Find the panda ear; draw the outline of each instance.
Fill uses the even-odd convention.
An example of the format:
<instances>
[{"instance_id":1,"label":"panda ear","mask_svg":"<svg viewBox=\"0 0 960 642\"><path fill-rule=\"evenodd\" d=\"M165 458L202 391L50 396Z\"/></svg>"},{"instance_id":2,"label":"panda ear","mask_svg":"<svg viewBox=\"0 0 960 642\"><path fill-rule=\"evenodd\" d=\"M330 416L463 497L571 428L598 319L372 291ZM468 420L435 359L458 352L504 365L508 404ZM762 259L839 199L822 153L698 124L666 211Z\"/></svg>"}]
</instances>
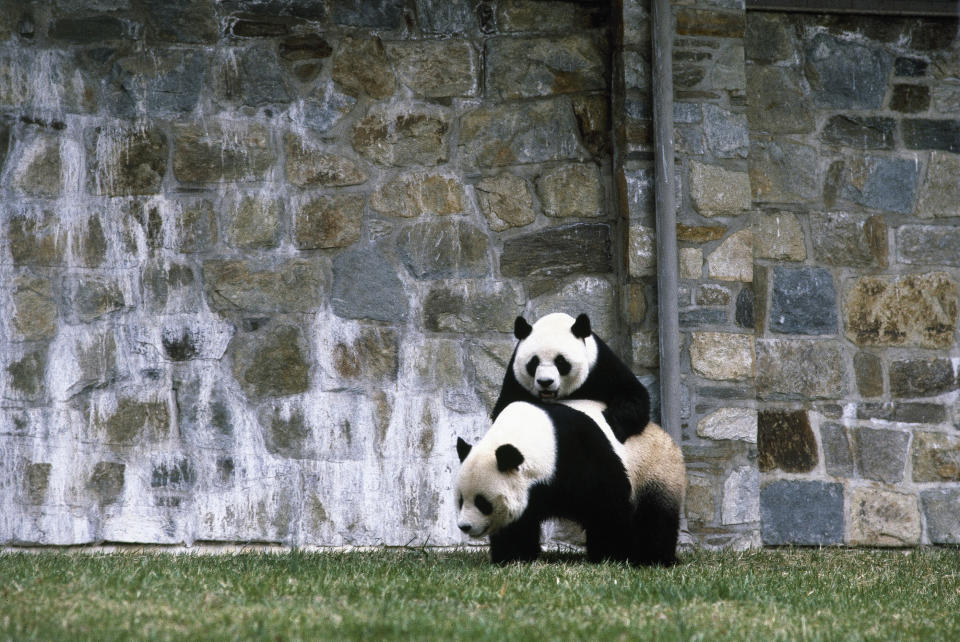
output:
<instances>
[{"instance_id":1,"label":"panda ear","mask_svg":"<svg viewBox=\"0 0 960 642\"><path fill-rule=\"evenodd\" d=\"M498 470L501 472L516 470L524 462L524 457L517 448L510 444L504 444L497 448L495 452Z\"/></svg>"},{"instance_id":2,"label":"panda ear","mask_svg":"<svg viewBox=\"0 0 960 642\"><path fill-rule=\"evenodd\" d=\"M522 340L528 337L532 331L532 327L522 316L518 316L515 320L514 329L514 335L518 340Z\"/></svg>"},{"instance_id":3,"label":"panda ear","mask_svg":"<svg viewBox=\"0 0 960 642\"><path fill-rule=\"evenodd\" d=\"M588 317L585 313L581 313L576 319L571 329L572 332L575 337L581 339L585 339L591 335L591 330L590 321Z\"/></svg>"},{"instance_id":4,"label":"panda ear","mask_svg":"<svg viewBox=\"0 0 960 642\"><path fill-rule=\"evenodd\" d=\"M458 437L456 447L458 456L461 463L462 463L472 449L472 446L460 437Z\"/></svg>"}]
</instances>

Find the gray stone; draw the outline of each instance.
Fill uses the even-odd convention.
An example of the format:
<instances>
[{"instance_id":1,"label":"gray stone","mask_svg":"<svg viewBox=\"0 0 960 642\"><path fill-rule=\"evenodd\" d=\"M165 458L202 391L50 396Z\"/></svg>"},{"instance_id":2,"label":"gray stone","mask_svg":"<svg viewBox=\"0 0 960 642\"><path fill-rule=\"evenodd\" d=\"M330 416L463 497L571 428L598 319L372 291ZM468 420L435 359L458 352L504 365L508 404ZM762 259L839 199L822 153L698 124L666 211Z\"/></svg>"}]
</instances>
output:
<instances>
[{"instance_id":1,"label":"gray stone","mask_svg":"<svg viewBox=\"0 0 960 642\"><path fill-rule=\"evenodd\" d=\"M145 3L141 6L147 17L145 36L148 41L158 41L182 44L214 44L219 36L219 28L213 3L205 2L171 3Z\"/></svg>"},{"instance_id":2,"label":"gray stone","mask_svg":"<svg viewBox=\"0 0 960 642\"><path fill-rule=\"evenodd\" d=\"M708 146L715 156L719 158L746 158L749 146L747 119L744 114L732 112L706 102L703 106L704 126L707 136Z\"/></svg>"},{"instance_id":3,"label":"gray stone","mask_svg":"<svg viewBox=\"0 0 960 642\"><path fill-rule=\"evenodd\" d=\"M93 495L101 506L115 503L120 499L124 489L125 464L114 462L106 462L100 461L95 465L85 486Z\"/></svg>"},{"instance_id":4,"label":"gray stone","mask_svg":"<svg viewBox=\"0 0 960 642\"><path fill-rule=\"evenodd\" d=\"M423 323L426 330L436 332L453 332L458 334L490 332L494 331L508 333L512 331L514 321L522 306L521 293L509 283L493 283L465 281L458 283L446 283L433 287L426 295L423 302Z\"/></svg>"},{"instance_id":5,"label":"gray stone","mask_svg":"<svg viewBox=\"0 0 960 642\"><path fill-rule=\"evenodd\" d=\"M655 230L645 225L637 224L631 224L628 231L628 272L631 277L640 277L655 274L657 261Z\"/></svg>"},{"instance_id":6,"label":"gray stone","mask_svg":"<svg viewBox=\"0 0 960 642\"><path fill-rule=\"evenodd\" d=\"M144 112L153 113L188 114L196 108L200 98L206 71L210 65L210 60L203 54L196 52L172 51L159 51L153 49L149 52L139 52L132 55L119 58L112 67L107 92L107 107L114 116L132 120Z\"/></svg>"},{"instance_id":7,"label":"gray stone","mask_svg":"<svg viewBox=\"0 0 960 642\"><path fill-rule=\"evenodd\" d=\"M724 309L698 309L679 310L679 320L680 328L684 330L693 327L704 325L713 325L711 326L725 325L727 321L727 311Z\"/></svg>"},{"instance_id":8,"label":"gray stone","mask_svg":"<svg viewBox=\"0 0 960 642\"><path fill-rule=\"evenodd\" d=\"M229 209L228 236L231 246L242 248L258 248L262 249L275 247L279 244L281 231L281 218L283 214L283 199L265 199L259 196L246 196Z\"/></svg>"},{"instance_id":9,"label":"gray stone","mask_svg":"<svg viewBox=\"0 0 960 642\"><path fill-rule=\"evenodd\" d=\"M960 437L954 434L934 432L923 432L917 431L914 436L912 447L912 458L913 482L960 482Z\"/></svg>"},{"instance_id":10,"label":"gray stone","mask_svg":"<svg viewBox=\"0 0 960 642\"><path fill-rule=\"evenodd\" d=\"M25 348L17 360L13 360L4 368L9 376L8 381L10 388L6 396L12 400L41 401L45 395L45 377L48 358L46 344L29 348Z\"/></svg>"},{"instance_id":11,"label":"gray stone","mask_svg":"<svg viewBox=\"0 0 960 642\"><path fill-rule=\"evenodd\" d=\"M56 331L58 322L56 302L53 298L53 292L52 285L49 279L25 275L13 279L12 301L15 309L12 314L12 325L22 339L28 341L52 338Z\"/></svg>"},{"instance_id":12,"label":"gray stone","mask_svg":"<svg viewBox=\"0 0 960 642\"><path fill-rule=\"evenodd\" d=\"M158 193L166 172L168 149L167 136L160 130L147 130L140 132L106 131L97 129L85 132L88 160L88 188L93 194L110 196L148 195Z\"/></svg>"},{"instance_id":13,"label":"gray stone","mask_svg":"<svg viewBox=\"0 0 960 642\"><path fill-rule=\"evenodd\" d=\"M585 148L595 157L602 157L610 151L611 143L609 134L610 122L610 104L603 95L591 94L575 94L570 97L581 140Z\"/></svg>"},{"instance_id":14,"label":"gray stone","mask_svg":"<svg viewBox=\"0 0 960 642\"><path fill-rule=\"evenodd\" d=\"M424 214L444 215L457 213L463 211L465 198L464 189L457 178L421 172L413 172L399 175L377 189L371 197L370 207L378 212L392 216L414 218Z\"/></svg>"},{"instance_id":15,"label":"gray stone","mask_svg":"<svg viewBox=\"0 0 960 642\"><path fill-rule=\"evenodd\" d=\"M880 397L883 393L883 368L881 359L877 356L866 352L860 351L854 357L854 367L858 390L862 397Z\"/></svg>"},{"instance_id":16,"label":"gray stone","mask_svg":"<svg viewBox=\"0 0 960 642\"><path fill-rule=\"evenodd\" d=\"M857 471L864 478L894 484L900 483L903 479L909 438L908 432L860 427L853 430L854 442L854 452Z\"/></svg>"},{"instance_id":17,"label":"gray stone","mask_svg":"<svg viewBox=\"0 0 960 642\"><path fill-rule=\"evenodd\" d=\"M345 26L378 29L398 29L403 26L406 2L402 0L331 0L329 8L330 15L336 24Z\"/></svg>"},{"instance_id":18,"label":"gray stone","mask_svg":"<svg viewBox=\"0 0 960 642\"><path fill-rule=\"evenodd\" d=\"M325 152L319 147L292 135L287 135L285 139L287 181L299 187L312 187L316 186L335 187L363 184L367 179L366 173L351 159L336 154Z\"/></svg>"},{"instance_id":19,"label":"gray stone","mask_svg":"<svg viewBox=\"0 0 960 642\"><path fill-rule=\"evenodd\" d=\"M960 153L960 120L909 119L905 119L901 125L901 129L904 145L909 149L921 149L940 150L955 153Z\"/></svg>"},{"instance_id":20,"label":"gray stone","mask_svg":"<svg viewBox=\"0 0 960 642\"><path fill-rule=\"evenodd\" d=\"M313 444L313 433L310 425L304 418L302 410L295 408L289 410L267 406L259 414L259 422L263 432L264 445L267 451L276 456L292 459L302 459L311 458L316 455L316 449Z\"/></svg>"},{"instance_id":21,"label":"gray stone","mask_svg":"<svg viewBox=\"0 0 960 642\"><path fill-rule=\"evenodd\" d=\"M823 423L820 430L824 464L826 472L831 476L851 478L854 474L854 465L853 454L845 426L833 423Z\"/></svg>"},{"instance_id":22,"label":"gray stone","mask_svg":"<svg viewBox=\"0 0 960 642\"><path fill-rule=\"evenodd\" d=\"M487 41L487 87L501 100L524 98L554 94L601 90L606 87L604 57L596 40L587 35L572 35L559 38L498 38Z\"/></svg>"},{"instance_id":23,"label":"gray stone","mask_svg":"<svg viewBox=\"0 0 960 642\"><path fill-rule=\"evenodd\" d=\"M253 336L237 333L231 342L230 350L233 358L233 375L244 391L251 398L286 396L305 392L309 386L309 364L305 359L302 334L300 328L293 326L279 326Z\"/></svg>"},{"instance_id":24,"label":"gray stone","mask_svg":"<svg viewBox=\"0 0 960 642\"><path fill-rule=\"evenodd\" d=\"M930 89L927 85L904 84L895 84L893 89L889 103L889 108L895 112L914 114L925 111L929 108L931 99L930 96Z\"/></svg>"},{"instance_id":25,"label":"gray stone","mask_svg":"<svg viewBox=\"0 0 960 642\"><path fill-rule=\"evenodd\" d=\"M478 28L478 23L473 0L416 0L418 25L423 32L428 33L445 35L472 32Z\"/></svg>"},{"instance_id":26,"label":"gray stone","mask_svg":"<svg viewBox=\"0 0 960 642\"><path fill-rule=\"evenodd\" d=\"M847 173L840 193L842 197L867 207L906 214L913 210L919 170L917 163L909 159L878 157L870 156L851 160L847 166Z\"/></svg>"},{"instance_id":27,"label":"gray stone","mask_svg":"<svg viewBox=\"0 0 960 642\"><path fill-rule=\"evenodd\" d=\"M75 323L87 323L99 318L124 309L127 305L124 295L119 284L114 280L98 276L94 277L70 276L65 279L63 288L66 294L68 321Z\"/></svg>"},{"instance_id":28,"label":"gray stone","mask_svg":"<svg viewBox=\"0 0 960 642\"><path fill-rule=\"evenodd\" d=\"M478 204L492 230L499 232L515 227L523 227L535 221L536 213L533 208L533 200L530 187L523 178L509 173L504 173L482 179L475 186Z\"/></svg>"},{"instance_id":29,"label":"gray stone","mask_svg":"<svg viewBox=\"0 0 960 642\"><path fill-rule=\"evenodd\" d=\"M728 170L722 167L692 161L690 167L690 195L693 207L704 216L735 216L750 208L751 201L749 176L743 172Z\"/></svg>"},{"instance_id":30,"label":"gray stone","mask_svg":"<svg viewBox=\"0 0 960 642\"><path fill-rule=\"evenodd\" d=\"M72 254L81 266L93 268L99 267L106 261L107 242L99 216L91 215L86 223L85 230L81 229L72 239Z\"/></svg>"},{"instance_id":31,"label":"gray stone","mask_svg":"<svg viewBox=\"0 0 960 642\"><path fill-rule=\"evenodd\" d=\"M357 99L337 91L332 82L320 86L302 101L294 103L288 111L287 116L297 127L321 133L328 132L341 122L357 103Z\"/></svg>"},{"instance_id":32,"label":"gray stone","mask_svg":"<svg viewBox=\"0 0 960 642\"><path fill-rule=\"evenodd\" d=\"M906 398L934 396L956 390L959 385L952 363L949 359L932 358L928 359L920 359L898 360L891 362L889 374L890 378L890 394L895 398Z\"/></svg>"},{"instance_id":33,"label":"gray stone","mask_svg":"<svg viewBox=\"0 0 960 642\"><path fill-rule=\"evenodd\" d=\"M593 331L602 338L615 338L616 305L619 289L614 287L608 279L594 276L578 276L563 285L557 290L548 292L528 301L528 318L537 319L553 312L566 312L574 316L580 313L588 313ZM635 307L640 304L634 303Z\"/></svg>"},{"instance_id":34,"label":"gray stone","mask_svg":"<svg viewBox=\"0 0 960 642\"><path fill-rule=\"evenodd\" d=\"M736 469L724 480L723 489L723 497L721 509L721 520L724 525L743 524L758 522L760 518L759 503L759 474L754 466L741 466Z\"/></svg>"},{"instance_id":35,"label":"gray stone","mask_svg":"<svg viewBox=\"0 0 960 642\"><path fill-rule=\"evenodd\" d=\"M768 409L759 411L757 420L758 468L762 473L777 469L792 473L811 472L818 464L818 448L806 411Z\"/></svg>"},{"instance_id":36,"label":"gray stone","mask_svg":"<svg viewBox=\"0 0 960 642\"><path fill-rule=\"evenodd\" d=\"M198 473L195 466L191 460L186 458L176 458L169 461L160 461L154 465L151 474L150 486L155 489L178 490L190 490L196 485Z\"/></svg>"},{"instance_id":37,"label":"gray stone","mask_svg":"<svg viewBox=\"0 0 960 642\"><path fill-rule=\"evenodd\" d=\"M946 116L952 116L958 113L960 109L960 85L947 79L945 79L933 87L933 99L935 111Z\"/></svg>"},{"instance_id":38,"label":"gray stone","mask_svg":"<svg viewBox=\"0 0 960 642\"><path fill-rule=\"evenodd\" d=\"M294 242L299 249L326 249L350 246L360 239L365 195L349 193L329 196L320 196L303 205L295 215Z\"/></svg>"},{"instance_id":39,"label":"gray stone","mask_svg":"<svg viewBox=\"0 0 960 642\"><path fill-rule=\"evenodd\" d=\"M887 227L882 216L877 215L868 217L844 212L831 212L811 214L811 237L814 256L818 263L832 266L867 267L886 267L888 263L887 254Z\"/></svg>"},{"instance_id":40,"label":"gray stone","mask_svg":"<svg viewBox=\"0 0 960 642\"><path fill-rule=\"evenodd\" d=\"M612 272L613 268L610 229L607 224L577 224L566 226L554 227L505 240L500 260L500 271L503 276L536 279L553 279L574 274L596 274Z\"/></svg>"},{"instance_id":41,"label":"gray stone","mask_svg":"<svg viewBox=\"0 0 960 642\"><path fill-rule=\"evenodd\" d=\"M66 353L67 368L51 381L50 387L54 397L58 400L66 400L95 387L102 387L117 378L117 345L112 329L97 329L91 332L73 336L59 337L53 349L59 349Z\"/></svg>"},{"instance_id":42,"label":"gray stone","mask_svg":"<svg viewBox=\"0 0 960 642\"><path fill-rule=\"evenodd\" d=\"M762 212L757 215L753 229L755 255L759 258L767 258L776 260L801 261L806 258L805 241L804 232L796 216L790 212Z\"/></svg>"},{"instance_id":43,"label":"gray stone","mask_svg":"<svg viewBox=\"0 0 960 642\"><path fill-rule=\"evenodd\" d=\"M379 38L356 38L348 37L343 40L337 48L334 58L332 78L346 93L354 96L367 95L375 99L381 100L389 97L395 92L395 77L384 47Z\"/></svg>"},{"instance_id":44,"label":"gray stone","mask_svg":"<svg viewBox=\"0 0 960 642\"><path fill-rule=\"evenodd\" d=\"M93 417L104 444L116 450L119 447L156 445L169 437L171 427L169 409L166 401L149 399L145 401L128 397L118 397L114 411L105 418L98 415Z\"/></svg>"},{"instance_id":45,"label":"gray stone","mask_svg":"<svg viewBox=\"0 0 960 642\"><path fill-rule=\"evenodd\" d=\"M17 191L27 196L42 198L55 198L59 196L63 188L61 148L59 137L46 134L35 134L29 142L21 143L22 151L18 159L11 158L12 170L10 180L11 186Z\"/></svg>"},{"instance_id":46,"label":"gray stone","mask_svg":"<svg viewBox=\"0 0 960 642\"><path fill-rule=\"evenodd\" d=\"M826 33L820 33L813 37L804 47L805 72L811 87L815 104L819 107L843 109L877 109L881 107L893 61L892 56L884 50L838 39Z\"/></svg>"},{"instance_id":47,"label":"gray stone","mask_svg":"<svg viewBox=\"0 0 960 642\"><path fill-rule=\"evenodd\" d=\"M762 487L760 491L760 507L763 543L769 545L810 545L817 546L839 544L843 542L844 517L843 506L843 486L838 483L784 480L774 482Z\"/></svg>"},{"instance_id":48,"label":"gray stone","mask_svg":"<svg viewBox=\"0 0 960 642\"><path fill-rule=\"evenodd\" d=\"M49 484L50 471L53 466L49 463L31 462L25 466L24 485L26 503L34 505L39 505L43 503L46 496Z\"/></svg>"},{"instance_id":49,"label":"gray stone","mask_svg":"<svg viewBox=\"0 0 960 642\"><path fill-rule=\"evenodd\" d=\"M942 488L921 491L920 498L927 528L927 534L931 544L960 544L960 489Z\"/></svg>"},{"instance_id":50,"label":"gray stone","mask_svg":"<svg viewBox=\"0 0 960 642\"><path fill-rule=\"evenodd\" d=\"M526 0L505 0L497 4L496 25L501 32L528 32L533 31L546 32L569 31L589 25L596 25L598 19L605 19L602 13L603 7L594 7L587 4L558 1Z\"/></svg>"},{"instance_id":51,"label":"gray stone","mask_svg":"<svg viewBox=\"0 0 960 642\"><path fill-rule=\"evenodd\" d=\"M744 42L746 59L751 62L764 63L792 60L797 49L796 37L793 24L777 16L761 12L752 12L746 14L746 28Z\"/></svg>"},{"instance_id":52,"label":"gray stone","mask_svg":"<svg viewBox=\"0 0 960 642\"><path fill-rule=\"evenodd\" d=\"M217 66L222 76L220 80L222 94L227 100L251 107L260 107L270 105L283 105L293 100L295 93L272 47L262 46L255 46L241 51Z\"/></svg>"},{"instance_id":53,"label":"gray stone","mask_svg":"<svg viewBox=\"0 0 960 642\"><path fill-rule=\"evenodd\" d=\"M376 246L358 246L337 255L333 262L333 284L331 296L331 305L335 314L343 318L371 320L398 323L407 320L409 304L405 293L406 289L397 274L396 269ZM363 275L363 287L357 288L357 275Z\"/></svg>"},{"instance_id":54,"label":"gray stone","mask_svg":"<svg viewBox=\"0 0 960 642\"><path fill-rule=\"evenodd\" d=\"M203 126L185 124L176 126L173 162L174 174L179 181L185 183L200 183L230 181L253 181L263 179L267 171L276 159L276 154L270 146L270 132L259 124L232 126L226 129L214 124Z\"/></svg>"},{"instance_id":55,"label":"gray stone","mask_svg":"<svg viewBox=\"0 0 960 642\"><path fill-rule=\"evenodd\" d=\"M477 53L468 40L440 40L438 41L400 42L387 45L387 54L395 61L400 80L416 94L430 98L439 98L460 96L467 97L478 95L479 65Z\"/></svg>"},{"instance_id":56,"label":"gray stone","mask_svg":"<svg viewBox=\"0 0 960 642\"><path fill-rule=\"evenodd\" d=\"M447 112L429 107L413 107L399 110L377 106L373 108L364 119L357 124L351 135L352 145L360 154L381 165L405 166L414 165L432 166L446 162L448 155L448 137L450 127Z\"/></svg>"},{"instance_id":57,"label":"gray stone","mask_svg":"<svg viewBox=\"0 0 960 642\"><path fill-rule=\"evenodd\" d=\"M694 332L691 336L689 349L692 370L698 375L710 380L742 380L751 378L755 372L754 337L750 335L715 332Z\"/></svg>"},{"instance_id":58,"label":"gray stone","mask_svg":"<svg viewBox=\"0 0 960 642\"><path fill-rule=\"evenodd\" d=\"M548 216L563 218L571 217L592 218L600 215L603 205L603 188L601 182L599 168L591 164L576 164L574 165L563 165L541 174L537 179L537 192L543 205L544 213Z\"/></svg>"},{"instance_id":59,"label":"gray stone","mask_svg":"<svg viewBox=\"0 0 960 642\"><path fill-rule=\"evenodd\" d=\"M897 230L897 256L900 263L915 264L928 264L952 266L960 266L960 228L947 226L904 225Z\"/></svg>"},{"instance_id":60,"label":"gray stone","mask_svg":"<svg viewBox=\"0 0 960 642\"><path fill-rule=\"evenodd\" d=\"M960 211L960 181L955 180L960 174L960 156L943 152L935 151L930 154L926 177L921 186L916 213L922 217L956 217ZM960 111L960 103L957 110Z\"/></svg>"},{"instance_id":61,"label":"gray stone","mask_svg":"<svg viewBox=\"0 0 960 642\"><path fill-rule=\"evenodd\" d=\"M49 32L51 39L62 40L76 44L100 43L113 40L131 39L133 35L132 25L126 21L116 17L103 15L97 15L86 17L67 17L59 18L51 23Z\"/></svg>"},{"instance_id":62,"label":"gray stone","mask_svg":"<svg viewBox=\"0 0 960 642\"><path fill-rule=\"evenodd\" d=\"M203 271L207 301L211 308L222 315L280 312L307 312L318 308L328 290L327 261L319 257L312 257L308 259L292 259L281 263L271 269L257 261L235 260L210 260L203 263Z\"/></svg>"},{"instance_id":63,"label":"gray stone","mask_svg":"<svg viewBox=\"0 0 960 642\"><path fill-rule=\"evenodd\" d=\"M786 139L762 139L758 137L751 137L751 148L749 158L749 183L754 199L761 202L783 203L812 201L820 196L820 184L816 171L797 171L797 168L815 168L821 155L814 147Z\"/></svg>"},{"instance_id":64,"label":"gray stone","mask_svg":"<svg viewBox=\"0 0 960 642\"><path fill-rule=\"evenodd\" d=\"M913 546L919 544L921 533L921 520L917 496L868 487L854 488L850 501L850 520L849 543L854 546Z\"/></svg>"},{"instance_id":65,"label":"gray stone","mask_svg":"<svg viewBox=\"0 0 960 642\"><path fill-rule=\"evenodd\" d=\"M848 379L841 345L834 341L819 341L768 339L758 339L756 343L757 357L757 373L756 382L758 397L765 399L840 399L847 393Z\"/></svg>"},{"instance_id":66,"label":"gray stone","mask_svg":"<svg viewBox=\"0 0 960 642\"><path fill-rule=\"evenodd\" d=\"M489 238L479 229L462 221L443 221L435 223L430 222L408 225L400 231L397 242L398 255L411 274L419 279L451 278L456 277L465 278L487 276L490 271L488 246Z\"/></svg>"},{"instance_id":67,"label":"gray stone","mask_svg":"<svg viewBox=\"0 0 960 642\"><path fill-rule=\"evenodd\" d=\"M898 423L918 423L935 424L947 422L948 416L947 410L942 404L917 402L913 403L905 402L889 402L885 403L867 403L859 404L857 408L857 419L878 419Z\"/></svg>"},{"instance_id":68,"label":"gray stone","mask_svg":"<svg viewBox=\"0 0 960 642\"><path fill-rule=\"evenodd\" d=\"M895 75L899 77L920 77L924 76L927 70L929 63L925 60L918 58L904 57L897 57L894 64Z\"/></svg>"},{"instance_id":69,"label":"gray stone","mask_svg":"<svg viewBox=\"0 0 960 642\"><path fill-rule=\"evenodd\" d=\"M728 408L721 408L702 418L697 424L697 436L717 440L737 440L752 443L757 443L758 418L756 409L730 407Z\"/></svg>"},{"instance_id":70,"label":"gray stone","mask_svg":"<svg viewBox=\"0 0 960 642\"><path fill-rule=\"evenodd\" d=\"M495 341L473 342L469 345L467 356L474 375L472 383L485 408L493 408L500 392L506 367L514 350L516 343L511 337L511 341Z\"/></svg>"},{"instance_id":71,"label":"gray stone","mask_svg":"<svg viewBox=\"0 0 960 642\"><path fill-rule=\"evenodd\" d=\"M865 117L853 115L838 115L830 118L821 132L820 140L828 144L839 145L856 149L893 149L895 144L894 133L896 126L896 119L880 117Z\"/></svg>"},{"instance_id":72,"label":"gray stone","mask_svg":"<svg viewBox=\"0 0 960 642\"><path fill-rule=\"evenodd\" d=\"M740 327L752 330L755 326L755 296L753 288L745 285L741 290L736 299L735 314L735 322Z\"/></svg>"},{"instance_id":73,"label":"gray stone","mask_svg":"<svg viewBox=\"0 0 960 642\"><path fill-rule=\"evenodd\" d=\"M176 242L174 248L185 253L202 252L212 248L216 245L218 234L216 216L212 203L208 200L204 199L197 201L180 203L176 215L175 228Z\"/></svg>"},{"instance_id":74,"label":"gray stone","mask_svg":"<svg viewBox=\"0 0 960 642\"><path fill-rule=\"evenodd\" d=\"M769 317L770 331L788 334L801 334L812 335L835 334L837 330L837 296L832 275L828 270L821 268L792 268L775 266Z\"/></svg>"}]
</instances>

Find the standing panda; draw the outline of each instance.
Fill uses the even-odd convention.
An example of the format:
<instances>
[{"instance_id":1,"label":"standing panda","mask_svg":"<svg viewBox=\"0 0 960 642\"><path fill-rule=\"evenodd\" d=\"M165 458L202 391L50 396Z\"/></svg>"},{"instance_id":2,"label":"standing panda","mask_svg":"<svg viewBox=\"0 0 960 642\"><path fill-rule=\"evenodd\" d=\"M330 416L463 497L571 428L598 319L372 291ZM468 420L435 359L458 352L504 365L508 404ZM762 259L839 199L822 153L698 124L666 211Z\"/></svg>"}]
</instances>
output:
<instances>
[{"instance_id":1,"label":"standing panda","mask_svg":"<svg viewBox=\"0 0 960 642\"><path fill-rule=\"evenodd\" d=\"M590 561L615 560L637 565L670 565L675 563L680 514L686 486L682 451L660 427L653 423L621 444L613 435L603 416L604 404L581 400L549 404L515 402L505 407L483 438L474 447L458 437L457 450L461 465L456 486L459 529L474 538L489 536L492 562L532 561L539 556L541 523L550 518L565 518L577 522L585 529L587 554Z\"/></svg>"},{"instance_id":2,"label":"standing panda","mask_svg":"<svg viewBox=\"0 0 960 642\"><path fill-rule=\"evenodd\" d=\"M580 314L576 319L564 313L554 313L542 317L532 327L521 315L515 319L514 334L519 341L508 365L499 397L492 412L493 420L513 401L553 401L565 399L586 399L601 402L607 406L604 415L618 441L623 442L630 436L642 432L650 421L650 404L648 392L631 371L592 330L587 314Z\"/></svg>"}]
</instances>

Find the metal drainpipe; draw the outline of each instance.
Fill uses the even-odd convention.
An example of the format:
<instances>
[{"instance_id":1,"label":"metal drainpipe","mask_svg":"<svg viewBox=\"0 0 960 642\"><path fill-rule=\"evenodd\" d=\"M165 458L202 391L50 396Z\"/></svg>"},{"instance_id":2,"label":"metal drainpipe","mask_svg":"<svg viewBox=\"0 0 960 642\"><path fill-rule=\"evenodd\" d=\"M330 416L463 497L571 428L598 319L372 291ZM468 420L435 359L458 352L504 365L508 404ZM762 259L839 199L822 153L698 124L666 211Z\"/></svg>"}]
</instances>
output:
<instances>
[{"instance_id":1,"label":"metal drainpipe","mask_svg":"<svg viewBox=\"0 0 960 642\"><path fill-rule=\"evenodd\" d=\"M651 0L653 74L652 75L654 131L657 266L661 405L661 425L679 444L680 438L680 350L678 308L678 255L676 233L676 208L674 194L673 80L672 71L672 50L673 30L670 0Z\"/></svg>"}]
</instances>

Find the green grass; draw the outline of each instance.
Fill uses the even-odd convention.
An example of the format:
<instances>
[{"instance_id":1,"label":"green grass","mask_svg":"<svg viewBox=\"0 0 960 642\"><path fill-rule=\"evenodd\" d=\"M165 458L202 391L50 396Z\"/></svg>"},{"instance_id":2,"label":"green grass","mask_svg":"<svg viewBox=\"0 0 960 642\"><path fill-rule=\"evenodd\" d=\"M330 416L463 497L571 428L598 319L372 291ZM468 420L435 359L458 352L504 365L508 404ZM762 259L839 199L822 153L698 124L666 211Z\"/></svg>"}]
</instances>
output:
<instances>
[{"instance_id":1,"label":"green grass","mask_svg":"<svg viewBox=\"0 0 960 642\"><path fill-rule=\"evenodd\" d=\"M575 557L555 555L535 564L493 567L482 553L400 551L215 555L205 556L149 554L0 554L0 639L235 638L292 639L414 638L419 639L648 639L653 640L960 639L960 556L956 549L924 549L913 551L782 550L735 553L684 553L678 566L668 569L634 569L614 564L590 565Z\"/></svg>"}]
</instances>

